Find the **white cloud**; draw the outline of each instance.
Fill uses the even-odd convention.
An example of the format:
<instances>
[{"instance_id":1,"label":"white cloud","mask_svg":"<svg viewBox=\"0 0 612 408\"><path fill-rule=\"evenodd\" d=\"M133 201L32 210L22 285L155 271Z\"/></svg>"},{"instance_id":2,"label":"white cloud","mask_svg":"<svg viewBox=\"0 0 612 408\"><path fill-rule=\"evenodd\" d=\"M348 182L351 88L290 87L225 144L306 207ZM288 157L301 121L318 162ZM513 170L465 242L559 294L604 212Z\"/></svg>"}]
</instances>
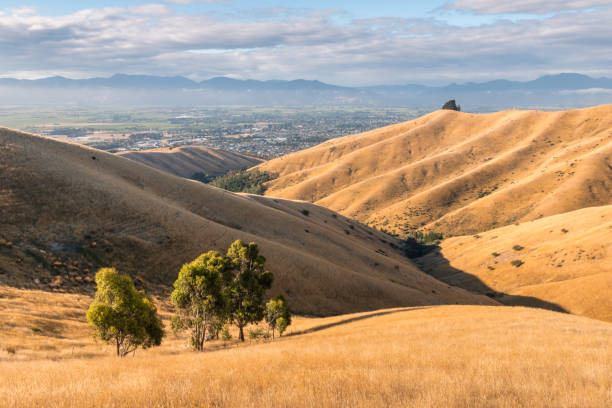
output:
<instances>
[{"instance_id":1,"label":"white cloud","mask_svg":"<svg viewBox=\"0 0 612 408\"><path fill-rule=\"evenodd\" d=\"M600 88L588 88L590 89L568 90L562 90L558 92L561 95L612 95L612 89Z\"/></svg>"},{"instance_id":2,"label":"white cloud","mask_svg":"<svg viewBox=\"0 0 612 408\"><path fill-rule=\"evenodd\" d=\"M162 0L166 3L184 5L190 4L205 3L203 4L210 3L224 3L230 1L228 0Z\"/></svg>"},{"instance_id":3,"label":"white cloud","mask_svg":"<svg viewBox=\"0 0 612 408\"><path fill-rule=\"evenodd\" d=\"M165 75L186 75L203 78L219 75L229 75L242 78L271 79L307 78L348 85L413 82L484 80L505 77L513 79L529 79L544 73L577 72L612 75L612 24L612 9L604 8L595 13L560 14L541 20L500 21L494 24L471 27L457 27L434 21L394 18L383 18L336 23L332 14L320 12L279 18L267 18L245 22L228 22L217 16L205 14L180 14L163 5L145 5L140 7L91 9L56 17L10 12L0 16L0 76L26 72L31 76L50 72L72 76L109 75L117 72Z\"/></svg>"},{"instance_id":4,"label":"white cloud","mask_svg":"<svg viewBox=\"0 0 612 408\"><path fill-rule=\"evenodd\" d=\"M604 6L610 6L610 0L552 0L548 1L536 0L516 0L510 1L488 0L458 0L445 7L448 9L463 10L469 10L478 14L546 14L569 10L581 10Z\"/></svg>"}]
</instances>

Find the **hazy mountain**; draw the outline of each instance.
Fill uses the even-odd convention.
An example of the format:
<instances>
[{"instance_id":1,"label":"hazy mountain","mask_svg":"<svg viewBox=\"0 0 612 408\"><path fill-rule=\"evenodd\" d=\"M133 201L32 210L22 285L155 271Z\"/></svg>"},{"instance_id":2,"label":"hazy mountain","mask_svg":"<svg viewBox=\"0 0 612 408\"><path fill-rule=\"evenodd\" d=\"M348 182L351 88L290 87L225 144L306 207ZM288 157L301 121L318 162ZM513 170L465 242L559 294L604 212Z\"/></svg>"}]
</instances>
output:
<instances>
[{"instance_id":1,"label":"hazy mountain","mask_svg":"<svg viewBox=\"0 0 612 408\"><path fill-rule=\"evenodd\" d=\"M343 87L312 80L242 80L225 77L217 77L199 82L181 76L169 77L117 74L107 78L71 79L59 76L34 80L0 79L0 91L13 99L15 104L30 104L33 99L39 104L54 103L86 103L136 105L240 104L245 105L332 105L399 106L438 109L447 99L454 98L466 109L472 111L490 111L509 108L569 108L608 103L612 101L612 78L596 78L574 73L564 73L556 75L546 75L534 80L521 82L502 79L479 83L471 82L434 87L419 84L385 85L365 87Z\"/></svg>"}]
</instances>

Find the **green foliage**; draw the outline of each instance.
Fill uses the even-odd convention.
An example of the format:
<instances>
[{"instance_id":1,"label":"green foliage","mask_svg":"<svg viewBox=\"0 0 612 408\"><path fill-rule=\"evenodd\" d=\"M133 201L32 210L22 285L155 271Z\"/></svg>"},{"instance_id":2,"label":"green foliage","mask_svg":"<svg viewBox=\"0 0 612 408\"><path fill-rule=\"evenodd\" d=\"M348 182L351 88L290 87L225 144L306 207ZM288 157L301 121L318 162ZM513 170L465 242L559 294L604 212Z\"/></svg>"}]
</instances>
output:
<instances>
[{"instance_id":1,"label":"green foliage","mask_svg":"<svg viewBox=\"0 0 612 408\"><path fill-rule=\"evenodd\" d=\"M249 339L254 340L256 340L260 338L263 338L265 333L263 329L261 328L256 328L254 329L250 329L248 332Z\"/></svg>"},{"instance_id":2,"label":"green foliage","mask_svg":"<svg viewBox=\"0 0 612 408\"><path fill-rule=\"evenodd\" d=\"M239 327L239 340L244 341L243 328L248 324L263 320L265 310L264 301L265 291L271 287L273 279L272 273L264 269L265 258L259 254L259 250L257 244L253 242L245 245L240 239L231 244L227 254L232 266L232 276L228 283L226 294L229 304L229 319Z\"/></svg>"},{"instance_id":3,"label":"green foliage","mask_svg":"<svg viewBox=\"0 0 612 408\"><path fill-rule=\"evenodd\" d=\"M272 335L274 338L274 331L278 329L280 337L291 323L291 313L287 302L284 297L281 295L270 300L266 305L265 319L269 327L272 331Z\"/></svg>"},{"instance_id":4,"label":"green foliage","mask_svg":"<svg viewBox=\"0 0 612 408\"><path fill-rule=\"evenodd\" d=\"M227 304L224 294L224 283L230 279L230 271L231 265L229 259L214 251L210 251L200 256L190 263L183 265L174 284L174 290L171 295L171 300L177 311L177 315L173 316L172 324L174 331L191 330L191 344L195 350L203 350L207 330L212 331L215 336L225 322L227 317L225 312Z\"/></svg>"},{"instance_id":5,"label":"green foliage","mask_svg":"<svg viewBox=\"0 0 612 408\"><path fill-rule=\"evenodd\" d=\"M218 339L220 333L224 340L229 341L232 337L225 324L229 322L236 324L239 329L239 339L244 342L244 326L263 320L265 310L264 299L265 291L271 287L274 275L264 269L265 258L259 254L258 246L254 243L246 244L237 239L229 248L226 257L215 251L209 251L190 263L183 265L170 298L178 313L172 318L172 326L175 331L190 330L193 349L202 350L207 339Z\"/></svg>"},{"instance_id":6,"label":"green foliage","mask_svg":"<svg viewBox=\"0 0 612 408\"><path fill-rule=\"evenodd\" d=\"M190 178L194 180L199 181L203 183L209 183L214 180L214 178L203 172L197 172L192 174Z\"/></svg>"},{"instance_id":7,"label":"green foliage","mask_svg":"<svg viewBox=\"0 0 612 408\"><path fill-rule=\"evenodd\" d=\"M227 341L228 341L232 339L232 335L230 332L228 327L226 326L224 326L221 332L221 334L222 340Z\"/></svg>"},{"instance_id":8,"label":"green foliage","mask_svg":"<svg viewBox=\"0 0 612 408\"><path fill-rule=\"evenodd\" d=\"M443 239L443 234L438 232L430 231L424 233L420 231L417 231L414 235L414 237L419 244L424 244L426 245L434 243Z\"/></svg>"},{"instance_id":9,"label":"green foliage","mask_svg":"<svg viewBox=\"0 0 612 408\"><path fill-rule=\"evenodd\" d=\"M517 260L519 259L511 261L511 265L518 268L519 267L525 263L521 260Z\"/></svg>"},{"instance_id":10,"label":"green foliage","mask_svg":"<svg viewBox=\"0 0 612 408\"><path fill-rule=\"evenodd\" d=\"M95 327L95 336L110 344L114 343L116 347L116 355L122 357L129 353L135 351L138 346L145 348L160 345L164 334L163 324L157 314L157 310L151 298L141 291L136 290L132 281L129 276L121 275L113 268L102 268L97 273L95 278L97 289L94 300L87 313L87 320Z\"/></svg>"},{"instance_id":11,"label":"green foliage","mask_svg":"<svg viewBox=\"0 0 612 408\"><path fill-rule=\"evenodd\" d=\"M216 178L211 182L212 185L233 192L242 192L254 194L262 194L265 190L264 183L274 179L272 175L266 172L261 172L257 170L248 171L231 171L224 175Z\"/></svg>"}]
</instances>

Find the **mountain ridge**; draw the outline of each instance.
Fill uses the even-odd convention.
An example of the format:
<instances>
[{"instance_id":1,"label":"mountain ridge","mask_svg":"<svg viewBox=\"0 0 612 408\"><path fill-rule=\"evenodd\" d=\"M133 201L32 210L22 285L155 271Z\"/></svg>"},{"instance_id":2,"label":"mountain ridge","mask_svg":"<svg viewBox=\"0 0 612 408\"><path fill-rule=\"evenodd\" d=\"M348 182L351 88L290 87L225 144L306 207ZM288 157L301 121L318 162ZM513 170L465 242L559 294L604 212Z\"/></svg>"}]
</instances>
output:
<instances>
[{"instance_id":1,"label":"mountain ridge","mask_svg":"<svg viewBox=\"0 0 612 408\"><path fill-rule=\"evenodd\" d=\"M183 76L164 76L125 74L118 73L108 77L97 77L81 79L73 79L62 76L55 76L37 79L0 78L0 84L6 84L32 86L65 86L126 87L131 88L140 87L164 88L169 87L193 89L197 87L229 90L261 88L266 89L314 89L337 90L360 90L364 91L373 90L406 89L414 91L420 90L461 91L547 89L569 90L595 88L612 89L612 78L604 77L597 78L577 73L564 73L543 75L533 80L519 81L500 79L478 82L451 83L447 85L435 86L412 83L402 84L384 84L368 86L341 86L320 81L303 79L283 80L274 79L270 80L238 79L225 76L219 76L204 80L196 81Z\"/></svg>"}]
</instances>

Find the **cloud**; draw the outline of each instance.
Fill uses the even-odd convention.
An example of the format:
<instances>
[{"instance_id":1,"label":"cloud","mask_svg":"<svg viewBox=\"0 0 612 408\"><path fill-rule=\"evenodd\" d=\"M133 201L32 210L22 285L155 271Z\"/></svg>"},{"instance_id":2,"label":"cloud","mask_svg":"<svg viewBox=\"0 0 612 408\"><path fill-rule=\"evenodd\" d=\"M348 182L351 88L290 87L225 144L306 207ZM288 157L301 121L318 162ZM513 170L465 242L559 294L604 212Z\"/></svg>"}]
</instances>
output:
<instances>
[{"instance_id":1,"label":"cloud","mask_svg":"<svg viewBox=\"0 0 612 408\"><path fill-rule=\"evenodd\" d=\"M497 0L458 0L446 6L445 9L456 10L468 10L478 14L488 15L495 14L545 14L571 10L582 10L610 5L610 0L558 0L554 1L528 0L501 1Z\"/></svg>"},{"instance_id":2,"label":"cloud","mask_svg":"<svg viewBox=\"0 0 612 408\"><path fill-rule=\"evenodd\" d=\"M612 89L602 88L587 88L589 89L569 90L563 90L557 92L561 95L612 95Z\"/></svg>"},{"instance_id":3,"label":"cloud","mask_svg":"<svg viewBox=\"0 0 612 408\"><path fill-rule=\"evenodd\" d=\"M596 13L563 13L539 20L501 21L483 26L459 27L434 20L394 18L386 17L338 22L333 12L289 13L282 11L283 18L263 13L248 21L228 21L217 15L205 14L181 14L164 5L144 5L139 7L87 9L68 15L53 17L7 10L0 18L0 77L16 73L26 76L57 74L110 75L117 72L162 75L185 75L201 79L219 75L259 79L318 79L343 85L365 85L385 83L419 82L436 83L453 81L484 80L505 77L513 79L530 79L544 73L581 72L588 74L611 75L612 59L610 48L612 10L604 7Z\"/></svg>"},{"instance_id":4,"label":"cloud","mask_svg":"<svg viewBox=\"0 0 612 408\"><path fill-rule=\"evenodd\" d=\"M230 0L163 0L165 3L183 5L201 3L199 4L214 3L225 3L229 1Z\"/></svg>"}]
</instances>

